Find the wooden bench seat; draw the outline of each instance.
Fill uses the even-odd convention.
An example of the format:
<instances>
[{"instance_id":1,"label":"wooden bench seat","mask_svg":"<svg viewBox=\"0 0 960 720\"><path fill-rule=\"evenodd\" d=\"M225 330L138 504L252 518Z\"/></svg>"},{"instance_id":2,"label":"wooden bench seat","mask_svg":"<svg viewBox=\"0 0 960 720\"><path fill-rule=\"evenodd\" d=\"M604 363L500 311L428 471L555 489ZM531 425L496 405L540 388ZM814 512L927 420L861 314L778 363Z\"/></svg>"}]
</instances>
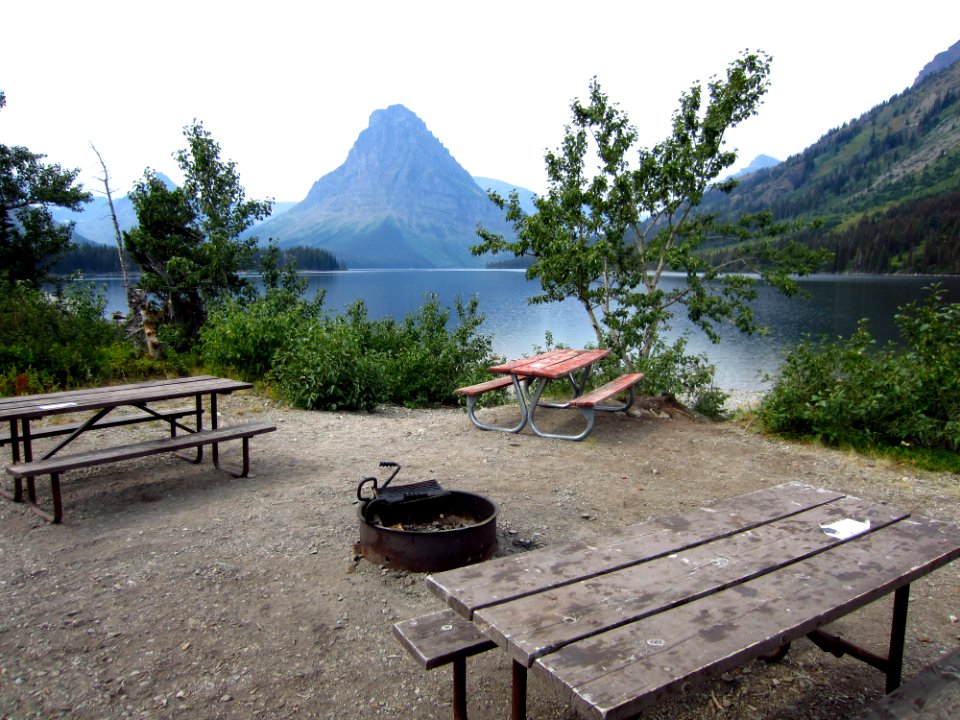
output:
<instances>
[{"instance_id":1,"label":"wooden bench seat","mask_svg":"<svg viewBox=\"0 0 960 720\"><path fill-rule=\"evenodd\" d=\"M172 423L185 417L196 415L196 408L191 406L168 409L157 409L157 415L147 412L141 412L119 415L108 415L93 424L89 429L93 430L110 428L153 421L162 421L171 422L171 432L177 427ZM85 422L74 422L62 424L36 427L30 427L31 439L41 439L71 434L83 426ZM0 430L0 447L10 443L12 439L8 429Z\"/></svg>"},{"instance_id":2,"label":"wooden bench seat","mask_svg":"<svg viewBox=\"0 0 960 720\"><path fill-rule=\"evenodd\" d=\"M643 373L627 373L589 392L579 396L569 402L569 407L588 408L594 408L610 398L621 392L629 390L631 394L630 402L625 406L614 408L619 411L627 409L632 403L634 386L644 378Z\"/></svg>"},{"instance_id":3,"label":"wooden bench seat","mask_svg":"<svg viewBox=\"0 0 960 720\"><path fill-rule=\"evenodd\" d=\"M407 651L428 670L453 662L453 716L455 720L467 720L466 691L466 658L495 647L495 643L481 634L471 622L458 615L450 608L427 615L398 623L393 626L394 635Z\"/></svg>"},{"instance_id":4,"label":"wooden bench seat","mask_svg":"<svg viewBox=\"0 0 960 720\"><path fill-rule=\"evenodd\" d=\"M455 394L463 395L469 398L476 398L488 392L507 388L512 385L513 381L511 375L507 375L484 382L454 390Z\"/></svg>"},{"instance_id":5,"label":"wooden bench seat","mask_svg":"<svg viewBox=\"0 0 960 720\"><path fill-rule=\"evenodd\" d=\"M513 385L513 376L505 375L485 382L456 389L453 393L465 396L467 413L470 420L476 427L482 430L494 430L514 433L518 432L525 426L527 419L526 407L523 396L519 397L520 418L517 424L509 427L492 425L482 422L476 415L476 404L479 397L488 392L505 389Z\"/></svg>"},{"instance_id":6,"label":"wooden bench seat","mask_svg":"<svg viewBox=\"0 0 960 720\"><path fill-rule=\"evenodd\" d=\"M957 649L930 665L901 687L885 696L866 711L859 720L949 720L956 717L960 711L960 648Z\"/></svg>"},{"instance_id":7,"label":"wooden bench seat","mask_svg":"<svg viewBox=\"0 0 960 720\"><path fill-rule=\"evenodd\" d=\"M112 447L92 450L66 455L55 455L49 458L14 464L7 467L5 472L17 479L27 479L28 503L35 512L50 522L59 523L62 518L62 506L59 477L62 472L114 462L194 448L201 448L205 445L213 446L213 463L220 468L217 444L236 439L242 440L242 466L240 470L225 469L236 477L245 477L249 471L249 439L255 435L275 431L277 427L262 423L250 423L206 430ZM54 511L52 516L37 507L34 477L50 474ZM201 458L199 452L195 462Z\"/></svg>"}]
</instances>

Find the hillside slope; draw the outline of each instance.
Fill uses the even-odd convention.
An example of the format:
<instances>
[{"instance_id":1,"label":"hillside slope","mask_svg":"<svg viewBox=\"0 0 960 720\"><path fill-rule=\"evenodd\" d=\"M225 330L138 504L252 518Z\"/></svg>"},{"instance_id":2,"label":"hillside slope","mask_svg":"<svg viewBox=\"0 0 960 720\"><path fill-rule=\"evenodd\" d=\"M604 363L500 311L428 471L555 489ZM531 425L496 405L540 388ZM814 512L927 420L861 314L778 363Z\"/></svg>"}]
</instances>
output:
<instances>
[{"instance_id":1,"label":"hillside slope","mask_svg":"<svg viewBox=\"0 0 960 720\"><path fill-rule=\"evenodd\" d=\"M703 210L729 216L769 210L779 220L822 218L824 225L819 231L802 236L807 243L833 248L839 256L831 271L884 272L960 272L960 127L960 63L955 62L940 72L922 77L916 84L852 121L827 133L815 144L777 166L747 175L729 196L714 192L705 199Z\"/></svg>"}]
</instances>

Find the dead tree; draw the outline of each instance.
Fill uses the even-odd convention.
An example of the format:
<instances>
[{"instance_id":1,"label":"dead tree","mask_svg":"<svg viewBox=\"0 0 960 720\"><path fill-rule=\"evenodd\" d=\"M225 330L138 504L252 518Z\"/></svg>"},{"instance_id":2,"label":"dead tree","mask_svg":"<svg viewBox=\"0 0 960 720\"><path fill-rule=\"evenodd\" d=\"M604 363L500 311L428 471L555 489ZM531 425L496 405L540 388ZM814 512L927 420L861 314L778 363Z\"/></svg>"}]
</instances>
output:
<instances>
[{"instance_id":1,"label":"dead tree","mask_svg":"<svg viewBox=\"0 0 960 720\"><path fill-rule=\"evenodd\" d=\"M103 170L103 177L100 178L103 183L113 226L128 307L126 325L128 336L141 338L148 355L154 358L160 357L162 349L156 333L155 313L152 309L146 293L142 289L131 286L125 255L123 249L123 239L112 198L107 167L98 150L91 144L93 150L97 156Z\"/></svg>"}]
</instances>

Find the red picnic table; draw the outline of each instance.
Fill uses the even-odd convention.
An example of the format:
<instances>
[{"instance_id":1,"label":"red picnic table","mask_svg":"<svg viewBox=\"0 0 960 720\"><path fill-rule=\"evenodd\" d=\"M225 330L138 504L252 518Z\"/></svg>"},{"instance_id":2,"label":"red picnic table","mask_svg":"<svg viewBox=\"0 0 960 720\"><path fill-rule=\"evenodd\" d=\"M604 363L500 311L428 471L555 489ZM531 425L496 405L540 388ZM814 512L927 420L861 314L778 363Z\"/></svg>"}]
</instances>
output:
<instances>
[{"instance_id":1,"label":"red picnic table","mask_svg":"<svg viewBox=\"0 0 960 720\"><path fill-rule=\"evenodd\" d=\"M641 373L627 373L586 393L594 365L609 355L609 349L556 349L530 357L514 360L490 367L489 371L503 376L493 380L456 390L457 394L466 395L468 415L475 426L481 429L517 433L529 424L531 431L540 437L570 440L583 440L593 431L596 411L613 412L626 412L634 402L635 385L644 377ZM484 423L476 415L476 401L484 393L513 386L520 412L519 422L512 426L501 426ZM535 416L538 408L562 409L573 408L579 410L587 425L581 431L570 434L548 432L537 426ZM567 379L572 393L570 400L555 402L543 401L544 391L552 381ZM629 396L625 403L605 404L609 399L621 392L628 392Z\"/></svg>"}]
</instances>

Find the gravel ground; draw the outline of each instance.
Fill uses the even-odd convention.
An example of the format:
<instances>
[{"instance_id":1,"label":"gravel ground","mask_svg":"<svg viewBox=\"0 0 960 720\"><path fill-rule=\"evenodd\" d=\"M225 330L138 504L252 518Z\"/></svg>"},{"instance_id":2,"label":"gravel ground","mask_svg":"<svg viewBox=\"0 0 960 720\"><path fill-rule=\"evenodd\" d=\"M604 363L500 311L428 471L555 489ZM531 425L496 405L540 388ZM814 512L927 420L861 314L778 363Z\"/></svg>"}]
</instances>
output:
<instances>
[{"instance_id":1,"label":"gravel ground","mask_svg":"<svg viewBox=\"0 0 960 720\"><path fill-rule=\"evenodd\" d=\"M828 487L945 520L960 522L960 484L956 475L919 472L832 450L765 439L752 432L747 422L710 423L654 401L630 415L602 415L593 434L581 443L477 431L461 410L383 408L368 414L293 411L249 393L222 401L223 420L259 418L276 424L279 431L252 440L252 476L241 480L169 457L155 457L66 474L64 485L65 523L51 527L13 503L0 501L0 718L449 718L449 668L426 672L403 653L391 634L391 623L441 608L418 574L381 568L355 556L358 527L354 497L361 477L381 474L377 462L390 459L404 465L397 483L435 478L447 488L483 493L498 503L499 556L591 536L631 523L792 480ZM882 675L857 661L825 655L803 640L779 664L754 663L661 703L643 718L825 719L849 718L882 694ZM960 563L953 563L913 585L905 672L908 677L960 641ZM510 665L503 652L492 651L469 661L470 714L474 718L508 717ZM876 649L885 648L889 603L879 602L835 624L833 630ZM573 720L572 710L533 675L528 706L531 718ZM157 429L130 427L107 431L114 442L142 437ZM489 418L506 422L512 407L483 410ZM737 405L756 401L752 395L734 398Z\"/></svg>"}]
</instances>

